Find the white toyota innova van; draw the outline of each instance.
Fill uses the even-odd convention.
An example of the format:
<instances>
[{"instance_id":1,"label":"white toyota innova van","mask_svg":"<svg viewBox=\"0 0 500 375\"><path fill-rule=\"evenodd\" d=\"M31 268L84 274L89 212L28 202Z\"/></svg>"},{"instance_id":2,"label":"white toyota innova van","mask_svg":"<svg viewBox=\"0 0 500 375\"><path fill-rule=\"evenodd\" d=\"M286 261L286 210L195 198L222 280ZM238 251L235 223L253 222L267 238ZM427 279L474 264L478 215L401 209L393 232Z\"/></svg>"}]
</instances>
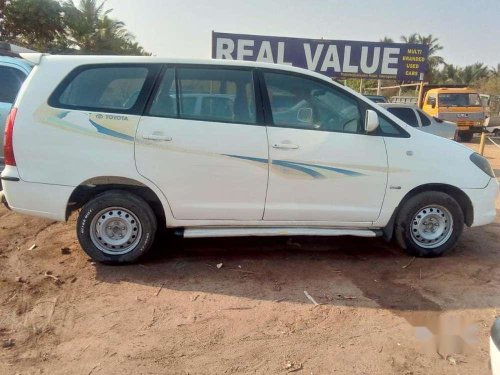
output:
<instances>
[{"instance_id":1,"label":"white toyota innova van","mask_svg":"<svg viewBox=\"0 0 500 375\"><path fill-rule=\"evenodd\" d=\"M345 235L394 237L410 254L429 257L441 255L456 244L464 226L486 225L494 220L498 183L486 159L460 144L414 129L371 101L319 74L291 67L247 62L174 60L148 57L58 56L26 55L35 65L20 93L8 118L5 139L5 169L2 174L6 203L14 211L64 221L75 210L80 209L76 231L82 247L94 260L110 263L132 262L151 248L159 224L176 229L186 237L295 235Z\"/></svg>"}]
</instances>

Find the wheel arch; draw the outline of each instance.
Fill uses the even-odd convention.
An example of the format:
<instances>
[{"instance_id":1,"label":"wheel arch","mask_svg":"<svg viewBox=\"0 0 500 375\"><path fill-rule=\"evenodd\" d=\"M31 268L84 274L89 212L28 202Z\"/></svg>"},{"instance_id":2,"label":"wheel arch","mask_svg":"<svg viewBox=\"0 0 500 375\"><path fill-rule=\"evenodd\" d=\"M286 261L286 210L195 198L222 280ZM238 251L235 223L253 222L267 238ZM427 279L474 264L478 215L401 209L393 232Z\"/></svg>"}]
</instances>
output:
<instances>
[{"instance_id":1,"label":"wheel arch","mask_svg":"<svg viewBox=\"0 0 500 375\"><path fill-rule=\"evenodd\" d=\"M409 191L403 198L394 211L389 222L383 230L384 239L389 240L392 238L394 230L395 222L401 208L408 200L419 193L433 191L446 193L456 200L461 208L464 215L464 221L466 225L470 227L472 225L474 217L474 209L471 200L463 190L452 185L437 183L431 183L418 186Z\"/></svg>"},{"instance_id":2,"label":"wheel arch","mask_svg":"<svg viewBox=\"0 0 500 375\"><path fill-rule=\"evenodd\" d=\"M159 223L166 224L166 207L156 192L142 182L127 177L109 176L100 176L85 180L74 189L68 200L66 211L66 221L71 213L85 205L88 201L97 195L106 191L113 190L123 190L137 195L144 199L151 206Z\"/></svg>"}]
</instances>

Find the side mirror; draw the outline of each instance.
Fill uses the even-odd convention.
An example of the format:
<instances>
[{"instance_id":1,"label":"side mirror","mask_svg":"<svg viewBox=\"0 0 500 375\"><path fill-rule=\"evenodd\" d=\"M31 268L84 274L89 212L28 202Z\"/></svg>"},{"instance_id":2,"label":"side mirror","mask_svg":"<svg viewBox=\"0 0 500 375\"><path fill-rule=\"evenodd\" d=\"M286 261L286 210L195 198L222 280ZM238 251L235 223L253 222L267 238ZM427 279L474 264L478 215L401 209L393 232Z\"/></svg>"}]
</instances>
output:
<instances>
[{"instance_id":1,"label":"side mirror","mask_svg":"<svg viewBox=\"0 0 500 375\"><path fill-rule=\"evenodd\" d=\"M430 103L432 108L434 109L436 106L436 99L434 98L430 98L429 100L429 104Z\"/></svg>"},{"instance_id":2,"label":"side mirror","mask_svg":"<svg viewBox=\"0 0 500 375\"><path fill-rule=\"evenodd\" d=\"M436 122L441 123L445 122L441 119L435 116L433 116L433 118Z\"/></svg>"},{"instance_id":3,"label":"side mirror","mask_svg":"<svg viewBox=\"0 0 500 375\"><path fill-rule=\"evenodd\" d=\"M371 133L375 131L379 126L379 118L377 113L373 110L368 109L366 112L365 121L365 132L367 133Z\"/></svg>"},{"instance_id":4,"label":"side mirror","mask_svg":"<svg viewBox=\"0 0 500 375\"><path fill-rule=\"evenodd\" d=\"M297 119L299 122L308 123L312 123L313 119L313 112L312 108L300 108L297 113Z\"/></svg>"}]
</instances>

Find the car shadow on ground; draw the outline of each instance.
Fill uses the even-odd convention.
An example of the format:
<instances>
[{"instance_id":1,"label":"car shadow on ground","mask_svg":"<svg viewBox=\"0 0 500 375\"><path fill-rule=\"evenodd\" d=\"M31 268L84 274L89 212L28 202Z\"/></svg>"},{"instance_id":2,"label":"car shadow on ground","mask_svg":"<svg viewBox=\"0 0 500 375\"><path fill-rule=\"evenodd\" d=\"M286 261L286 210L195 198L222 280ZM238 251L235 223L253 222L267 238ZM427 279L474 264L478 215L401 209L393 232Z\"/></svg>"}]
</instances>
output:
<instances>
[{"instance_id":1,"label":"car shadow on ground","mask_svg":"<svg viewBox=\"0 0 500 375\"><path fill-rule=\"evenodd\" d=\"M264 301L285 301L303 304L311 304L304 294L305 289L320 303L328 305L376 308L380 307L398 311L403 315L416 311L429 311L439 313L445 310L468 309L500 306L500 301L495 292L500 284L500 249L498 245L500 223L494 223L487 227L467 229L456 249L444 257L433 259L412 258L396 246L379 239L344 237L331 237L182 239L169 236L158 241L151 256L139 265L117 266L96 265L97 279L107 283L129 282L158 287L168 290L221 294L244 298L255 302Z\"/></svg>"}]
</instances>

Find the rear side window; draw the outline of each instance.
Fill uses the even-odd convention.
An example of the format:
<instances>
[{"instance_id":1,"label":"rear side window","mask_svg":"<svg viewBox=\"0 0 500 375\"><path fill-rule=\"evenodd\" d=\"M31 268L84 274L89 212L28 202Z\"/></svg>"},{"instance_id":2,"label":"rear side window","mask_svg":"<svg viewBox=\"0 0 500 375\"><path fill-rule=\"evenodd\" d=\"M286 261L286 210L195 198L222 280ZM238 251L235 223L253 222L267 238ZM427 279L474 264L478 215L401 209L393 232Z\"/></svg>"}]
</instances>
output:
<instances>
[{"instance_id":1,"label":"rear side window","mask_svg":"<svg viewBox=\"0 0 500 375\"><path fill-rule=\"evenodd\" d=\"M139 103L144 101L145 87L148 79L154 72L156 68L150 68L146 66L106 65L100 66L91 66L80 68L70 74L56 90L49 100L49 104L53 106L72 109L83 109L99 111L121 112L130 113Z\"/></svg>"},{"instance_id":2,"label":"rear side window","mask_svg":"<svg viewBox=\"0 0 500 375\"><path fill-rule=\"evenodd\" d=\"M413 127L417 127L419 126L417 118L414 110L410 108L404 108L395 107L391 108L387 108L387 110L406 123L412 126Z\"/></svg>"},{"instance_id":3,"label":"rear side window","mask_svg":"<svg viewBox=\"0 0 500 375\"><path fill-rule=\"evenodd\" d=\"M179 112L179 118L219 122L231 122L247 124L256 124L256 113L255 96L253 84L253 73L249 70L214 68L176 68L178 84Z\"/></svg>"},{"instance_id":4,"label":"rear side window","mask_svg":"<svg viewBox=\"0 0 500 375\"><path fill-rule=\"evenodd\" d=\"M10 67L0 66L0 102L7 103L13 103L22 84L26 77L26 75L21 71L17 69Z\"/></svg>"}]
</instances>

